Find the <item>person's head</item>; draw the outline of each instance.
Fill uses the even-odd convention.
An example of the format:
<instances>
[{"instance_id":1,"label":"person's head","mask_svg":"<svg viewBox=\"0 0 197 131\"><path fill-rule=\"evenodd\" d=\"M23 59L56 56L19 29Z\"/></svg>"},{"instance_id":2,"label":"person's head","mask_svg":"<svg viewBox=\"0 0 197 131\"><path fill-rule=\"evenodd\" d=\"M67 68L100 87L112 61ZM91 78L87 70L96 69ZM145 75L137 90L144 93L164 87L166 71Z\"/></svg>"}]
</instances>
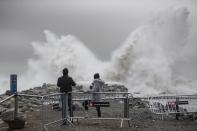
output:
<instances>
[{"instance_id":1,"label":"person's head","mask_svg":"<svg viewBox=\"0 0 197 131\"><path fill-rule=\"evenodd\" d=\"M94 79L99 79L100 77L99 73L95 73L94 75Z\"/></svg>"},{"instance_id":2,"label":"person's head","mask_svg":"<svg viewBox=\"0 0 197 131\"><path fill-rule=\"evenodd\" d=\"M64 68L62 72L64 76L68 75L68 69L66 68Z\"/></svg>"}]
</instances>

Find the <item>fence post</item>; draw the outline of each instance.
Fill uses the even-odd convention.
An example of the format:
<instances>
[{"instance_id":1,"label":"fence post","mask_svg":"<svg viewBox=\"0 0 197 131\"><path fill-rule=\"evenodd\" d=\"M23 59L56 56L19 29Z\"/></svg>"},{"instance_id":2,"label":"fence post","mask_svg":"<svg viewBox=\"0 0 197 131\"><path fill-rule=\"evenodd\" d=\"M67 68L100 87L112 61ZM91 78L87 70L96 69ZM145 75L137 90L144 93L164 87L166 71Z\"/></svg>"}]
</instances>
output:
<instances>
[{"instance_id":1,"label":"fence post","mask_svg":"<svg viewBox=\"0 0 197 131\"><path fill-rule=\"evenodd\" d=\"M70 118L73 117L73 103L72 96L72 92L70 92L70 109L71 107L70 112ZM71 118L70 120L72 120Z\"/></svg>"},{"instance_id":2,"label":"fence post","mask_svg":"<svg viewBox=\"0 0 197 131\"><path fill-rule=\"evenodd\" d=\"M18 96L16 92L14 96L15 100L14 98L15 102L14 103L14 118L15 120L18 114Z\"/></svg>"},{"instance_id":3,"label":"fence post","mask_svg":"<svg viewBox=\"0 0 197 131\"><path fill-rule=\"evenodd\" d=\"M68 93L65 93L65 117L63 117L67 119L65 120L68 120L68 108L69 110L68 103Z\"/></svg>"},{"instance_id":4,"label":"fence post","mask_svg":"<svg viewBox=\"0 0 197 131\"><path fill-rule=\"evenodd\" d=\"M66 117L66 96L65 95L67 94L61 94L62 106L62 119L65 119Z\"/></svg>"},{"instance_id":5,"label":"fence post","mask_svg":"<svg viewBox=\"0 0 197 131\"><path fill-rule=\"evenodd\" d=\"M180 116L179 111L179 98L176 98L176 108L177 112L176 115L176 120L179 120L179 114Z\"/></svg>"},{"instance_id":6,"label":"fence post","mask_svg":"<svg viewBox=\"0 0 197 131\"><path fill-rule=\"evenodd\" d=\"M44 113L45 115L44 108L44 98L42 96L41 103L42 104L40 113L42 114L40 114L41 116L42 121L41 119L41 126L43 127L41 127L43 131L45 131L45 127L44 126L45 122L44 119L45 121L44 116L45 118Z\"/></svg>"},{"instance_id":7,"label":"fence post","mask_svg":"<svg viewBox=\"0 0 197 131\"><path fill-rule=\"evenodd\" d=\"M125 99L124 97L124 117L127 118L129 117L129 102L128 93Z\"/></svg>"}]
</instances>

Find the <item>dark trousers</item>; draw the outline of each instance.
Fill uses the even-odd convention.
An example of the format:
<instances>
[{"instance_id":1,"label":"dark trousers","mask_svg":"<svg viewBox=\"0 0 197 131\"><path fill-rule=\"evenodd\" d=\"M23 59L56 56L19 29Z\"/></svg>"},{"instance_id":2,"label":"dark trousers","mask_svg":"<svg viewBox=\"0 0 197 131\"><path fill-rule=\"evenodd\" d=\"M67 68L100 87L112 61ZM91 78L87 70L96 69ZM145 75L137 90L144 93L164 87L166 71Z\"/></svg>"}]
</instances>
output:
<instances>
[{"instance_id":1,"label":"dark trousers","mask_svg":"<svg viewBox=\"0 0 197 131\"><path fill-rule=\"evenodd\" d=\"M71 118L73 116L72 103L72 96L69 92L68 97L68 104L70 116Z\"/></svg>"},{"instance_id":2,"label":"dark trousers","mask_svg":"<svg viewBox=\"0 0 197 131\"><path fill-rule=\"evenodd\" d=\"M101 117L101 113L100 106L96 106L97 114L98 117Z\"/></svg>"}]
</instances>

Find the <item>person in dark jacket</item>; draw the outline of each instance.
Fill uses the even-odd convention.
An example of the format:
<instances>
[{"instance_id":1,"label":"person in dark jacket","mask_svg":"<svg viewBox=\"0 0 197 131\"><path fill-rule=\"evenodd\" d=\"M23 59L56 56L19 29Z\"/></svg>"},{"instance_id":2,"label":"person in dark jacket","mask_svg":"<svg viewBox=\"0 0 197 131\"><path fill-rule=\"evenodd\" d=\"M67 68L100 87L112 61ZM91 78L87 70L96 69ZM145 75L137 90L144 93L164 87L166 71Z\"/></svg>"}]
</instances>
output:
<instances>
[{"instance_id":1,"label":"person in dark jacket","mask_svg":"<svg viewBox=\"0 0 197 131\"><path fill-rule=\"evenodd\" d=\"M60 87L60 91L61 93L65 93L72 92L72 86L74 86L77 84L73 81L72 77L69 76L68 73L69 72L67 68L64 68L62 74L63 72L63 76L59 77L57 82L57 86ZM68 96L68 104L70 115L71 117L72 115L71 109L72 107L71 102L72 96L71 98L71 93L69 93ZM63 104L63 99L64 99L62 96L61 100L62 98L62 104ZM62 108L65 106L65 105L62 105ZM64 113L63 115L65 115Z\"/></svg>"}]
</instances>

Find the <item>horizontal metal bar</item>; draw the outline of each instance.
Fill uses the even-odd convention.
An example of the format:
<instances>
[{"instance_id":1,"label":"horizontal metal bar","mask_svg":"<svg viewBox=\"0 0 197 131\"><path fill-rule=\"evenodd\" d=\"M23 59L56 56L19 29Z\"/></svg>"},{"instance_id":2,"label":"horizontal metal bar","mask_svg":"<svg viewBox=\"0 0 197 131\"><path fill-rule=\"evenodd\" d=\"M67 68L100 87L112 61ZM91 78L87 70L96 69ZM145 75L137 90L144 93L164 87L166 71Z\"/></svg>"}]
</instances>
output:
<instances>
[{"instance_id":1,"label":"horizontal metal bar","mask_svg":"<svg viewBox=\"0 0 197 131\"><path fill-rule=\"evenodd\" d=\"M162 115L171 114L177 114L186 113L184 112L166 112L162 113L152 112L152 113L160 115L164 114ZM186 112L189 113L197 113L195 112Z\"/></svg>"},{"instance_id":2,"label":"horizontal metal bar","mask_svg":"<svg viewBox=\"0 0 197 131\"><path fill-rule=\"evenodd\" d=\"M102 98L102 100L109 100L120 99L124 99L128 97L117 97L111 98L113 97L109 98ZM84 99L86 98L82 99L75 99L75 98L71 100L75 101L79 101L92 100L91 98Z\"/></svg>"},{"instance_id":3,"label":"horizontal metal bar","mask_svg":"<svg viewBox=\"0 0 197 131\"><path fill-rule=\"evenodd\" d=\"M46 97L54 96L66 94L64 93L52 93L54 94L44 95L42 96L43 98Z\"/></svg>"},{"instance_id":4,"label":"horizontal metal bar","mask_svg":"<svg viewBox=\"0 0 197 131\"><path fill-rule=\"evenodd\" d=\"M69 95L70 93L73 94L131 94L127 92L68 92ZM52 93L54 94L45 95L41 97L48 97L53 96L66 94L64 93Z\"/></svg>"},{"instance_id":5,"label":"horizontal metal bar","mask_svg":"<svg viewBox=\"0 0 197 131\"><path fill-rule=\"evenodd\" d=\"M72 119L85 119L98 120L131 120L128 118L106 118L102 117L96 118L98 117L93 118L85 117L69 117Z\"/></svg>"},{"instance_id":6,"label":"horizontal metal bar","mask_svg":"<svg viewBox=\"0 0 197 131\"><path fill-rule=\"evenodd\" d=\"M41 98L43 97L38 95L34 95L22 94L18 94L16 95L21 96L32 97L36 97Z\"/></svg>"},{"instance_id":7,"label":"horizontal metal bar","mask_svg":"<svg viewBox=\"0 0 197 131\"><path fill-rule=\"evenodd\" d=\"M58 122L66 120L67 118L58 120L45 124L43 125L47 126Z\"/></svg>"},{"instance_id":8,"label":"horizontal metal bar","mask_svg":"<svg viewBox=\"0 0 197 131\"><path fill-rule=\"evenodd\" d=\"M1 104L6 101L10 99L16 95L14 94L10 96L1 101L0 100L0 104Z\"/></svg>"},{"instance_id":9,"label":"horizontal metal bar","mask_svg":"<svg viewBox=\"0 0 197 131\"><path fill-rule=\"evenodd\" d=\"M70 92L68 93L77 94L131 94L128 92L93 92L89 91L91 92Z\"/></svg>"},{"instance_id":10,"label":"horizontal metal bar","mask_svg":"<svg viewBox=\"0 0 197 131\"><path fill-rule=\"evenodd\" d=\"M184 95L180 96L182 95L179 95L175 96L158 96L144 97L133 97L133 99L143 99L147 100L154 99L178 99L176 98L181 99L197 99L197 95Z\"/></svg>"}]
</instances>

